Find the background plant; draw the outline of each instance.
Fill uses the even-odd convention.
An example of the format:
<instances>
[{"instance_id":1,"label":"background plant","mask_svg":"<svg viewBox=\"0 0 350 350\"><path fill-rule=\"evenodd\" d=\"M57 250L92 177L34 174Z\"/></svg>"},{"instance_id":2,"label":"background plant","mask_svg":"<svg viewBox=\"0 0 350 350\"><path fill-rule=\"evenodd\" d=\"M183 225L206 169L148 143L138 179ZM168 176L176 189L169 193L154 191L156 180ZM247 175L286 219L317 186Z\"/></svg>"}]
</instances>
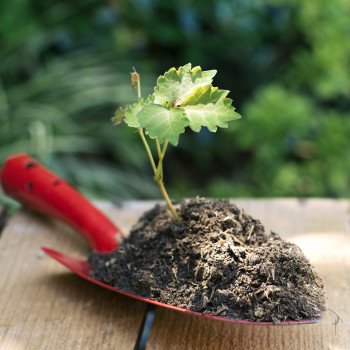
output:
<instances>
[{"instance_id":1,"label":"background plant","mask_svg":"<svg viewBox=\"0 0 350 350\"><path fill-rule=\"evenodd\" d=\"M133 92L127 86L129 82L128 73L134 64L143 76L143 92L151 92L155 78L169 67L189 62L207 69L218 68L217 85L227 88L235 99L234 104L244 119L217 133L221 136L215 137L203 130L198 134L186 132L178 149L170 150L165 164L170 192L177 198L196 195L217 196L323 196L345 197L350 195L349 159L346 155L350 149L349 132L350 80L349 1L336 0L326 3L318 1L282 0L234 2L227 0L215 0L183 2L150 0L119 2L31 0L27 1L13 0L0 3L0 163L7 154L24 149L64 176L87 195L112 199L158 197L158 192L149 175L138 135L122 128L111 130L109 120L116 108L132 100ZM133 186L126 185L130 177L134 177Z\"/></svg>"}]
</instances>

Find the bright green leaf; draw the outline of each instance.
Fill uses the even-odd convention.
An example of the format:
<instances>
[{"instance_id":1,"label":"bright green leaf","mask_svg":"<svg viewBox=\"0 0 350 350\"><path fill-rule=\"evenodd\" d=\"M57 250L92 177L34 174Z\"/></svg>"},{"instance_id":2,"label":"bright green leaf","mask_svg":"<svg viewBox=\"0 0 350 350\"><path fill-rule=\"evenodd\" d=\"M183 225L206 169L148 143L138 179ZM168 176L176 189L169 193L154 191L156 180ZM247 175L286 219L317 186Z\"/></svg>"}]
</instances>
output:
<instances>
[{"instance_id":1,"label":"bright green leaf","mask_svg":"<svg viewBox=\"0 0 350 350\"><path fill-rule=\"evenodd\" d=\"M237 113L232 105L232 99L225 98L229 92L226 90L220 90L209 85L199 87L190 94L183 102L181 106L184 110L189 121L190 128L198 133L203 125L208 128L211 132L215 132L218 127L227 127L228 121L239 119L240 115Z\"/></svg>"},{"instance_id":2,"label":"bright green leaf","mask_svg":"<svg viewBox=\"0 0 350 350\"><path fill-rule=\"evenodd\" d=\"M211 103L215 103L221 99L225 98L229 92L228 90L220 90L216 87L213 88L211 84L206 84L208 85L201 86L197 88L189 95L187 97L181 104L181 107L188 105L206 104Z\"/></svg>"},{"instance_id":3,"label":"bright green leaf","mask_svg":"<svg viewBox=\"0 0 350 350\"><path fill-rule=\"evenodd\" d=\"M141 101L139 102L129 106L125 111L125 122L128 126L136 128L140 127L140 125L138 119L136 118L136 114L140 111L143 105L143 102Z\"/></svg>"},{"instance_id":4,"label":"bright green leaf","mask_svg":"<svg viewBox=\"0 0 350 350\"><path fill-rule=\"evenodd\" d=\"M162 143L168 138L169 142L175 146L178 144L179 135L185 131L185 127L190 123L186 117L183 109L179 108L168 109L160 105L154 104L150 104L144 106L137 115L137 120L138 118L140 124L146 131L151 138L158 137L159 142Z\"/></svg>"},{"instance_id":5,"label":"bright green leaf","mask_svg":"<svg viewBox=\"0 0 350 350\"><path fill-rule=\"evenodd\" d=\"M155 95L161 97L173 106L179 106L186 97L193 92L196 88L204 85L211 84L212 80L216 73L216 70L204 71L198 66L191 69L191 65L190 63L178 69L172 68L162 76L158 77L157 86L155 89Z\"/></svg>"},{"instance_id":6,"label":"bright green leaf","mask_svg":"<svg viewBox=\"0 0 350 350\"><path fill-rule=\"evenodd\" d=\"M155 94L157 93L152 93L154 94L148 96L145 102L145 104L149 104L151 103L161 105L165 107L171 107L164 98L159 95Z\"/></svg>"}]
</instances>

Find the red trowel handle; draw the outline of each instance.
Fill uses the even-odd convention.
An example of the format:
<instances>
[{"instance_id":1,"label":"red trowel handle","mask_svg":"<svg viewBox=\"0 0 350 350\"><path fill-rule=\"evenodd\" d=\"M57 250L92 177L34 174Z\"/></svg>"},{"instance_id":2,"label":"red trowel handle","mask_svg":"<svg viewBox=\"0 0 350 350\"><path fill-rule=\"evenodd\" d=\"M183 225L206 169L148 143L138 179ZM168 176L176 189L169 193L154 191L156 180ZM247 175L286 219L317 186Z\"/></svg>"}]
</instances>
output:
<instances>
[{"instance_id":1,"label":"red trowel handle","mask_svg":"<svg viewBox=\"0 0 350 350\"><path fill-rule=\"evenodd\" d=\"M65 181L41 165L34 159L23 153L18 153L7 158L3 166L0 176L3 189L5 193L21 202L25 205L40 213L58 218L75 228L87 241L92 248L100 252L109 252L118 248L118 238L122 238L122 232L103 214L97 209L78 192Z\"/></svg>"}]
</instances>

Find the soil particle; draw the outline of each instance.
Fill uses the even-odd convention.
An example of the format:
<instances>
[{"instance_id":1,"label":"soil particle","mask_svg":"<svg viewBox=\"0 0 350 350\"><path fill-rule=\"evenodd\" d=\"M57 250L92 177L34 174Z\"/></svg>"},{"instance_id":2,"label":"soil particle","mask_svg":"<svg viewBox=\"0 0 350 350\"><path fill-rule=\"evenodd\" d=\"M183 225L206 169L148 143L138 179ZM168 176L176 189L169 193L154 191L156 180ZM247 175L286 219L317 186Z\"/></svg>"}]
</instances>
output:
<instances>
[{"instance_id":1,"label":"soil particle","mask_svg":"<svg viewBox=\"0 0 350 350\"><path fill-rule=\"evenodd\" d=\"M119 289L146 298L192 310L224 317L257 321L271 321L275 323L289 320L316 319L326 309L322 278L318 276L300 249L294 244L283 241L275 232L266 233L261 223L227 200L211 200L198 199L185 202L177 207L182 222L176 222L167 209L158 205L143 215L131 232L130 237L124 240L117 251L108 254L90 253L89 260L93 267L91 277Z\"/></svg>"}]
</instances>

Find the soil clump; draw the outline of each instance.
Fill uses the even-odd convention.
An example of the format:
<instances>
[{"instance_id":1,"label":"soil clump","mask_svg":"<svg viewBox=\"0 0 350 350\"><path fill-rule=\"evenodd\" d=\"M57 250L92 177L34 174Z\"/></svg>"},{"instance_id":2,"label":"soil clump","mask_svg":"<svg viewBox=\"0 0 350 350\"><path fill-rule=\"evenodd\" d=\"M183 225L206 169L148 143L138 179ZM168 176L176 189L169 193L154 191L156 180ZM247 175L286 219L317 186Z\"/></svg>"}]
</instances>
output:
<instances>
[{"instance_id":1,"label":"soil clump","mask_svg":"<svg viewBox=\"0 0 350 350\"><path fill-rule=\"evenodd\" d=\"M177 209L182 221L177 223L165 206L157 206L144 214L132 229L130 236L123 241L118 250L107 254L91 253L88 260L92 266L91 277L124 291L146 298L187 309L228 318L243 319L254 321L270 321L277 323L290 320L315 319L326 309L323 282L314 270L298 246L283 240L274 232L267 233L261 223L227 200L211 200L197 199L178 204Z\"/></svg>"}]
</instances>

